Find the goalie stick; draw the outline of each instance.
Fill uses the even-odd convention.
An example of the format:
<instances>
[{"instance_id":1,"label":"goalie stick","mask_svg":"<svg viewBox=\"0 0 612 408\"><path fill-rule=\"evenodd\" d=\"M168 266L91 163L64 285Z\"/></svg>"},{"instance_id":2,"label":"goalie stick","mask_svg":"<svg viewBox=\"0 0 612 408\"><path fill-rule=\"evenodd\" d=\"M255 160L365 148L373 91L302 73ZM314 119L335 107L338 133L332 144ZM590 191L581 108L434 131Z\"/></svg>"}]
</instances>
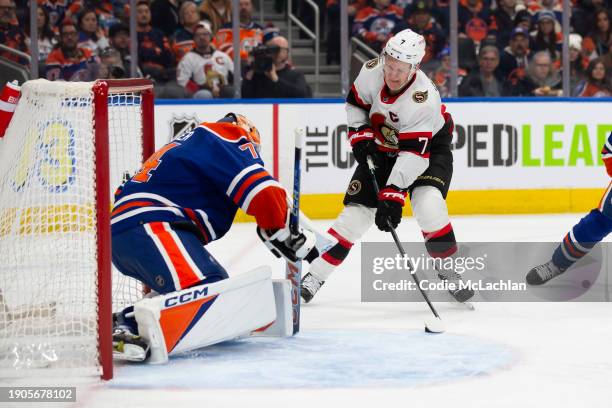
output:
<instances>
[{"instance_id":1,"label":"goalie stick","mask_svg":"<svg viewBox=\"0 0 612 408\"><path fill-rule=\"evenodd\" d=\"M408 258L393 226L388 221L388 225L396 245L403 259L407 261L411 276L415 282L417 287L430 309L435 318L426 320L425 325L425 331L431 333L441 333L445 331L443 323L438 313L431 302L425 291L420 287L420 280L409 258ZM369 154L367 157L367 162L372 182L377 197L379 193L379 188L375 174L375 167L372 159Z\"/></svg>"},{"instance_id":2,"label":"goalie stick","mask_svg":"<svg viewBox=\"0 0 612 408\"><path fill-rule=\"evenodd\" d=\"M294 181L292 197L292 206L289 221L289 225L292 235L299 235L300 193L301 169L301 155L304 143L304 128L296 128L294 132L295 140L294 173ZM293 336L299 332L300 320L300 310L301 304L300 287L302 267L302 262L298 260L294 262L287 260L286 267L286 277L291 283L291 297L293 321Z\"/></svg>"}]
</instances>

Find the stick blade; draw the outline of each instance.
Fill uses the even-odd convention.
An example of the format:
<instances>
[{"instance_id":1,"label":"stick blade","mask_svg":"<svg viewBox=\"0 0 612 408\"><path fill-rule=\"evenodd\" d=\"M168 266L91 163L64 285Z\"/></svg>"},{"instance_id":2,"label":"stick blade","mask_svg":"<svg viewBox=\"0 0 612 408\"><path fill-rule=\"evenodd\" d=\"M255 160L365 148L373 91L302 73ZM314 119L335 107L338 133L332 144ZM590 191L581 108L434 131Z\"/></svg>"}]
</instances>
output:
<instances>
[{"instance_id":1,"label":"stick blade","mask_svg":"<svg viewBox=\"0 0 612 408\"><path fill-rule=\"evenodd\" d=\"M439 317L433 317L431 318L426 320L425 323L425 332L428 333L435 334L444 333L445 331L445 326L444 324Z\"/></svg>"}]
</instances>

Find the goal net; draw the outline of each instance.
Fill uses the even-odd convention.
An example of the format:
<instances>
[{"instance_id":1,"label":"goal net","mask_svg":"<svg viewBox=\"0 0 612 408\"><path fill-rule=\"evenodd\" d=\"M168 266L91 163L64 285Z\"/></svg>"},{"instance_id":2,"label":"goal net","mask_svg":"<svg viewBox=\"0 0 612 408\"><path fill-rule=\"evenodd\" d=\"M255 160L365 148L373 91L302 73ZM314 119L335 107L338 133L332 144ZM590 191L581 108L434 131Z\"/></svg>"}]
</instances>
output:
<instances>
[{"instance_id":1,"label":"goal net","mask_svg":"<svg viewBox=\"0 0 612 408\"><path fill-rule=\"evenodd\" d=\"M109 214L113 193L127 175L134 173L153 150L153 100L151 83L146 80L120 80L77 83L32 80L23 85L21 98L0 148L0 376L27 376L66 370L72 375L101 374L103 378L112 378L111 310L118 311L142 297L143 289L138 282L111 271Z\"/></svg>"}]
</instances>

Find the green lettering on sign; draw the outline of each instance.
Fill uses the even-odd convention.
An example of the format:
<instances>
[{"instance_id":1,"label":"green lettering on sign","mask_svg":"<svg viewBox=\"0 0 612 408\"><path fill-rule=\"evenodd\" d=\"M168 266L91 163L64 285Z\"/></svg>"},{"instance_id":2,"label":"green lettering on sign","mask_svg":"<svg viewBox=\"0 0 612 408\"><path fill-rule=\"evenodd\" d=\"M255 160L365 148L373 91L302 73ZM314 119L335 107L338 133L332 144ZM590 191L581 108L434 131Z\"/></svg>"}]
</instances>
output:
<instances>
[{"instance_id":1,"label":"green lettering on sign","mask_svg":"<svg viewBox=\"0 0 612 408\"><path fill-rule=\"evenodd\" d=\"M579 159L583 160L585 166L593 166L594 164L588 131L588 128L586 124L576 124L574 128L569 156L568 165L571 166L576 166L577 162Z\"/></svg>"},{"instance_id":2,"label":"green lettering on sign","mask_svg":"<svg viewBox=\"0 0 612 408\"><path fill-rule=\"evenodd\" d=\"M561 158L554 158L554 151L561 149L563 145L562 141L553 139L554 133L564 132L564 124L551 124L549 125L544 125L544 164L546 167L559 166L564 166L564 160Z\"/></svg>"},{"instance_id":3,"label":"green lettering on sign","mask_svg":"<svg viewBox=\"0 0 612 408\"><path fill-rule=\"evenodd\" d=\"M599 154L609 135L612 130L612 124L598 124L597 127L597 137L598 143L597 147L598 151L598 156L597 165L602 166L603 162L601 158L601 154Z\"/></svg>"},{"instance_id":4,"label":"green lettering on sign","mask_svg":"<svg viewBox=\"0 0 612 408\"><path fill-rule=\"evenodd\" d=\"M534 167L541 166L541 160L537 158L533 158L531 155L531 125L522 125L522 165L526 167Z\"/></svg>"}]
</instances>

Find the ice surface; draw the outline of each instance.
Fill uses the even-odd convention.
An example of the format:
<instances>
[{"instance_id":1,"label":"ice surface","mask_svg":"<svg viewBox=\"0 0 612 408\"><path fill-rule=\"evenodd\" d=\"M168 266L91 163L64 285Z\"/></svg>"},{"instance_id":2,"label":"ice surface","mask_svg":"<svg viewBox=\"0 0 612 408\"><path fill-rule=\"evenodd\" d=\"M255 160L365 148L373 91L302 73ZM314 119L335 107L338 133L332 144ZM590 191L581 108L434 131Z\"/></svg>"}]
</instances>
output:
<instances>
[{"instance_id":1,"label":"ice surface","mask_svg":"<svg viewBox=\"0 0 612 408\"><path fill-rule=\"evenodd\" d=\"M265 407L302 408L345 407L417 407L438 408L611 407L612 367L612 303L478 303L474 312L449 304L436 304L448 330L445 334L429 335L423 334L423 322L430 312L422 303L360 303L360 246L356 245L342 267L334 273L313 301L302 309L302 331L298 337L289 339L251 339L229 343L194 353L194 358L182 357L165 366L117 366L114 380L78 393L79 405L89 407ZM581 214L556 215L452 217L458 241L559 241ZM284 266L259 243L253 224L237 224L223 240L210 244L209 249L232 274L244 272L260 264L271 263L278 278L282 276ZM422 241L422 236L413 218L404 218L398 232L403 241ZM365 241L392 241L390 236L373 228L367 234ZM316 221L322 230L328 228L331 221Z\"/></svg>"}]
</instances>

